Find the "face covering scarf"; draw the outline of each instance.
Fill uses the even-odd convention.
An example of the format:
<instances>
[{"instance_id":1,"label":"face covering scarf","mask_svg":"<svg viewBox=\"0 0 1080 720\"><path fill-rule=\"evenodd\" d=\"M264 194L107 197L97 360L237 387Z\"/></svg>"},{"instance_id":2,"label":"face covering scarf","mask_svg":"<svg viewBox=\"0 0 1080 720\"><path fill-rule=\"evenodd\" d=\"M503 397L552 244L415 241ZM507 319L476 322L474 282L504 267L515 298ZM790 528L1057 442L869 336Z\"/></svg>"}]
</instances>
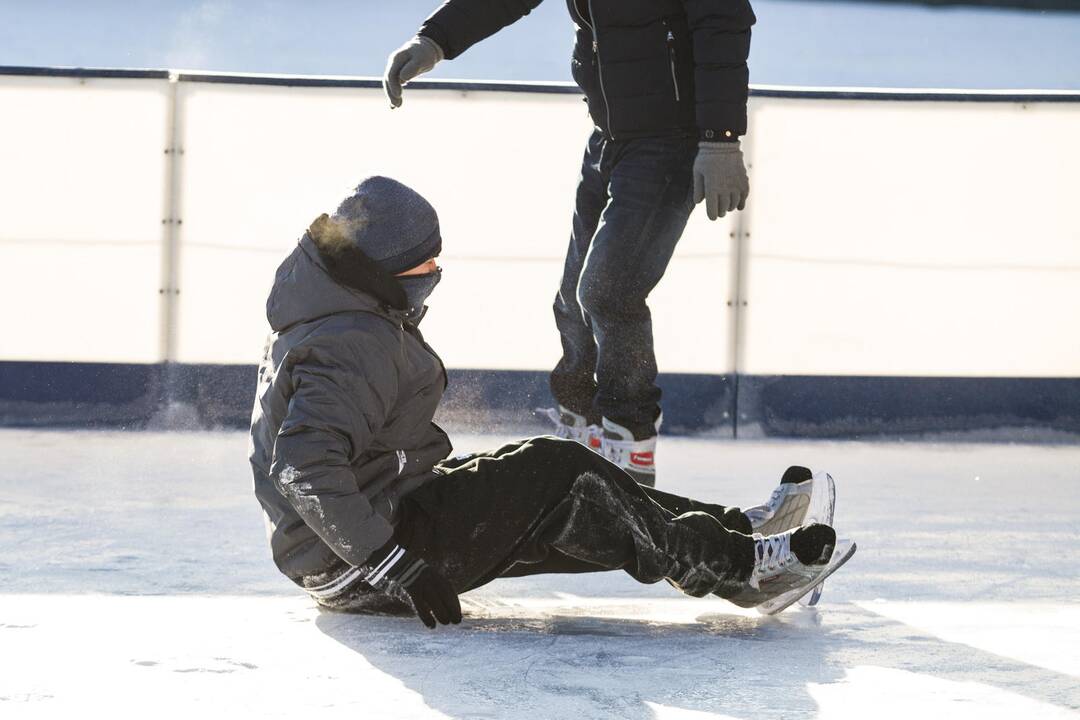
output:
<instances>
[{"instance_id":1,"label":"face covering scarf","mask_svg":"<svg viewBox=\"0 0 1080 720\"><path fill-rule=\"evenodd\" d=\"M406 320L417 326L426 312L425 302L441 279L443 271L439 267L435 272L419 275L399 277L398 280L405 292L407 303Z\"/></svg>"}]
</instances>

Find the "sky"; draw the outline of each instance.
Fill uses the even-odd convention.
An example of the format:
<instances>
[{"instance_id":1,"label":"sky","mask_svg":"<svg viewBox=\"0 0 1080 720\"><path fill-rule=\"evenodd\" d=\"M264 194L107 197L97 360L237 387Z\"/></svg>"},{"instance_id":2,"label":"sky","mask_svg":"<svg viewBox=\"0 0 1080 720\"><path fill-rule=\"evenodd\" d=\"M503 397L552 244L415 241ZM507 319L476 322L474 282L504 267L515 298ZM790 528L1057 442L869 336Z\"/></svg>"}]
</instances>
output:
<instances>
[{"instance_id":1,"label":"sky","mask_svg":"<svg viewBox=\"0 0 1080 720\"><path fill-rule=\"evenodd\" d=\"M434 0L310 0L301 4L284 0L163 0L137 3L102 0L96 2L0 0L0 65L169 68L285 74L380 76L388 53L408 39L437 4ZM1080 13L869 4L807 0L758 0L750 64L752 83L811 86L914 87L1025 89L1080 89ZM533 14L457 59L440 65L431 77L544 81L569 81L570 22L563 0L547 0Z\"/></svg>"}]
</instances>

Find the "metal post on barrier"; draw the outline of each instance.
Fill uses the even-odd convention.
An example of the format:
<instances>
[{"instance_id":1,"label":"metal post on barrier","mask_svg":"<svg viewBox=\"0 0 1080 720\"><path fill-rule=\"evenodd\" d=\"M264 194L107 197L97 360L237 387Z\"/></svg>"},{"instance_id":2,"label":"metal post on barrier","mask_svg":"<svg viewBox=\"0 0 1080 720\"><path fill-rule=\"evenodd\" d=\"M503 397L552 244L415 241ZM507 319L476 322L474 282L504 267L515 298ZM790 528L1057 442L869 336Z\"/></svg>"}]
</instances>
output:
<instances>
[{"instance_id":1,"label":"metal post on barrier","mask_svg":"<svg viewBox=\"0 0 1080 720\"><path fill-rule=\"evenodd\" d=\"M179 293L179 235L182 222L179 205L180 181L180 159L183 153L179 106L179 84L176 75L170 75L169 82L167 128L167 144L164 149L166 173L162 245L161 284L159 294L161 299L160 360L165 364L176 360L177 321L177 297Z\"/></svg>"},{"instance_id":2,"label":"metal post on barrier","mask_svg":"<svg viewBox=\"0 0 1080 720\"><path fill-rule=\"evenodd\" d=\"M728 304L731 308L730 369L732 376L732 432L734 438L738 438L740 415L739 393L740 375L742 368L742 351L746 329L745 324L745 308L747 307L746 280L749 251L747 246L750 235L749 230L750 224L749 220L753 191L753 125L754 104L750 103L747 108L748 116L748 131L741 140L741 147L748 174L751 179L751 193L743 210L734 213L734 226L731 236L732 241L731 278L731 299Z\"/></svg>"},{"instance_id":3,"label":"metal post on barrier","mask_svg":"<svg viewBox=\"0 0 1080 720\"><path fill-rule=\"evenodd\" d=\"M155 421L157 425L174 426L184 422L180 415L185 415L184 408L176 403L178 378L176 372L178 329L178 311L180 288L179 267L182 220L181 213L181 163L184 152L181 116L179 76L170 72L167 111L167 133L164 151L166 172L164 214L162 222L161 280L159 289L160 305L160 342L159 357L162 367L161 409Z\"/></svg>"}]
</instances>

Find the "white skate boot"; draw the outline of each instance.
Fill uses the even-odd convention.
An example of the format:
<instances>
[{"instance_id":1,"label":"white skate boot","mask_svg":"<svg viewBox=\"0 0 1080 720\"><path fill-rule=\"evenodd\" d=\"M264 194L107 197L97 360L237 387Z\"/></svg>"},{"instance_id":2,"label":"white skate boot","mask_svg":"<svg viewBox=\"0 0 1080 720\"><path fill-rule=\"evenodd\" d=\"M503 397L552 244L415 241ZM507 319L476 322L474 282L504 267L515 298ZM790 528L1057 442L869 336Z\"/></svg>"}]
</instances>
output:
<instances>
[{"instance_id":1,"label":"white skate boot","mask_svg":"<svg viewBox=\"0 0 1080 720\"><path fill-rule=\"evenodd\" d=\"M601 453L601 443L602 431L599 425L593 424L588 424L585 417L569 410L560 404L557 408L537 408L536 413L552 421L555 425L554 436L579 442L595 452Z\"/></svg>"},{"instance_id":2,"label":"white skate boot","mask_svg":"<svg viewBox=\"0 0 1080 720\"><path fill-rule=\"evenodd\" d=\"M655 456L657 439L656 435L643 440L635 440L632 433L626 428L606 418L602 418L602 454L611 462L624 470L639 484L654 487L656 483ZM662 418L658 418L655 423L656 430L659 431Z\"/></svg>"},{"instance_id":3,"label":"white skate boot","mask_svg":"<svg viewBox=\"0 0 1080 720\"><path fill-rule=\"evenodd\" d=\"M805 595L849 560L856 550L856 543L846 540L838 541L832 527L814 523L775 535L765 536L755 535L755 562L749 579L741 591L728 600L741 607L754 607L763 614L779 613Z\"/></svg>"},{"instance_id":4,"label":"white skate boot","mask_svg":"<svg viewBox=\"0 0 1080 720\"><path fill-rule=\"evenodd\" d=\"M779 485L765 504L749 508L744 511L750 521L754 531L763 535L774 535L804 525L815 523L833 526L835 504L835 483L827 472L812 473L807 467L793 466L786 470ZM820 585L802 599L803 604L810 606L816 604L820 598L822 589Z\"/></svg>"}]
</instances>

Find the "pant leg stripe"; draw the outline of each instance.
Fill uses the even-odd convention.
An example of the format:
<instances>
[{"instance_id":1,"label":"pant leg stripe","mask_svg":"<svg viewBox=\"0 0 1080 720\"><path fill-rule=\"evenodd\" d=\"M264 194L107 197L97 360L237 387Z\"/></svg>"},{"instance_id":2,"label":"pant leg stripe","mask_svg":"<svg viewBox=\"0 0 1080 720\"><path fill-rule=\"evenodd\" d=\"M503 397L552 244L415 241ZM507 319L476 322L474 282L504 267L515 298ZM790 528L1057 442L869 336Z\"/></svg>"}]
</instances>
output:
<instances>
[{"instance_id":1,"label":"pant leg stripe","mask_svg":"<svg viewBox=\"0 0 1080 720\"><path fill-rule=\"evenodd\" d=\"M405 550L398 546L394 552L382 563L365 578L365 581L372 585L376 585L381 581L388 571L392 569L397 562L403 557Z\"/></svg>"},{"instance_id":2,"label":"pant leg stripe","mask_svg":"<svg viewBox=\"0 0 1080 720\"><path fill-rule=\"evenodd\" d=\"M324 599L340 593L353 582L361 576L360 570L356 568L349 568L351 569L331 583L315 588L310 588L306 591L314 597L318 599Z\"/></svg>"}]
</instances>

